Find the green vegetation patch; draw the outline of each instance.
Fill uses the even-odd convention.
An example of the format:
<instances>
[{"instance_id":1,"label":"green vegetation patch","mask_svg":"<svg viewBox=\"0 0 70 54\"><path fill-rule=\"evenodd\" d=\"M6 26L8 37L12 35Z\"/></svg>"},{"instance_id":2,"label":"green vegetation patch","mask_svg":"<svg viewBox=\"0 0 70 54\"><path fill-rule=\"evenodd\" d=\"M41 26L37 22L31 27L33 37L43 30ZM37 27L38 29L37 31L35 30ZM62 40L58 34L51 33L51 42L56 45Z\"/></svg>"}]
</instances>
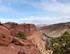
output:
<instances>
[{"instance_id":1,"label":"green vegetation patch","mask_svg":"<svg viewBox=\"0 0 70 54\"><path fill-rule=\"evenodd\" d=\"M24 40L27 40L26 36L20 31L19 31L17 35L17 37L18 37Z\"/></svg>"},{"instance_id":2,"label":"green vegetation patch","mask_svg":"<svg viewBox=\"0 0 70 54\"><path fill-rule=\"evenodd\" d=\"M46 48L51 49L53 52L53 54L70 54L70 34L67 32L65 32L61 37L53 38L50 39L51 45L49 48L46 44Z\"/></svg>"}]
</instances>

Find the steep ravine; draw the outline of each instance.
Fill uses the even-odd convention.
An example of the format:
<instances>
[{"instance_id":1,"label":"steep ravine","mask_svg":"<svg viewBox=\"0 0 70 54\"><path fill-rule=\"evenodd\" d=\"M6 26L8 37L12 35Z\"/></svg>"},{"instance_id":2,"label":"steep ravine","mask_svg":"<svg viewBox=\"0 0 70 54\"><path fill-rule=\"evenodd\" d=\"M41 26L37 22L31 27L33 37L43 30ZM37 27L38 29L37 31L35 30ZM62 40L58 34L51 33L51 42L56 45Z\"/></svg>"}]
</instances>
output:
<instances>
[{"instance_id":1,"label":"steep ravine","mask_svg":"<svg viewBox=\"0 0 70 54\"><path fill-rule=\"evenodd\" d=\"M32 35L27 37L29 41L30 40L34 45L35 43L36 48L37 46L39 50L40 50L41 54L51 54L53 52L49 50L47 51L46 52L45 46L45 42L43 40L42 35L38 32L35 31L33 35L32 33Z\"/></svg>"}]
</instances>

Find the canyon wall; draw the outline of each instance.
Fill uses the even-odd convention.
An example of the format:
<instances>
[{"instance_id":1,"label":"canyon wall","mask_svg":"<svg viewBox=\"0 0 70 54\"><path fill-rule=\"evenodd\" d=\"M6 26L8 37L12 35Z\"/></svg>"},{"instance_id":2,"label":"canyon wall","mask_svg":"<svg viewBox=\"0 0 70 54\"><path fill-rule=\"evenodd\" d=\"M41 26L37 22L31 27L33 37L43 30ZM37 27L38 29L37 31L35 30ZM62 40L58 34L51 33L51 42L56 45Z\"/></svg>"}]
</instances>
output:
<instances>
[{"instance_id":1,"label":"canyon wall","mask_svg":"<svg viewBox=\"0 0 70 54\"><path fill-rule=\"evenodd\" d=\"M0 41L0 45L3 45L10 46L8 45L12 46L10 49L11 50L11 48L14 48L16 49L16 46L18 48L18 50L16 50L18 53L19 54L25 53L26 54L40 54L38 53L45 54L49 54L50 52L51 51L47 52L45 49L45 44L43 40L42 35L36 31L36 26L33 24L24 24L10 23L6 23L4 24L0 24L0 38L1 36ZM18 32L20 32L20 31L26 36L27 40L23 40L17 37ZM19 49L18 47L17 46L19 46ZM11 51L9 51L11 52L13 51ZM13 53L14 54L14 50ZM13 44L14 45L12 45L12 44ZM7 52L7 54L8 54L8 53ZM10 53L10 54L11 54L12 53ZM14 47L14 46L15 46L15 47Z\"/></svg>"}]
</instances>

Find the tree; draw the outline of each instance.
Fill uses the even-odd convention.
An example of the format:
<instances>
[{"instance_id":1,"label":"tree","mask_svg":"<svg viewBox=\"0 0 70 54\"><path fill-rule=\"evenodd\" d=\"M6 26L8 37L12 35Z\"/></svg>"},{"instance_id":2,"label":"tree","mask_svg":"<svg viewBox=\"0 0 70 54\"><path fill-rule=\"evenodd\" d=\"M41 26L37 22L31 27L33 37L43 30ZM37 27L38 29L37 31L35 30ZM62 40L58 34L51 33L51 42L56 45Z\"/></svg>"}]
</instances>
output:
<instances>
[{"instance_id":1,"label":"tree","mask_svg":"<svg viewBox=\"0 0 70 54\"><path fill-rule=\"evenodd\" d=\"M50 48L53 52L53 54L70 54L70 48L69 50L70 46L70 36L68 32L65 32L62 36L55 38L51 38L51 40L50 40L52 44L52 46L50 46Z\"/></svg>"}]
</instances>

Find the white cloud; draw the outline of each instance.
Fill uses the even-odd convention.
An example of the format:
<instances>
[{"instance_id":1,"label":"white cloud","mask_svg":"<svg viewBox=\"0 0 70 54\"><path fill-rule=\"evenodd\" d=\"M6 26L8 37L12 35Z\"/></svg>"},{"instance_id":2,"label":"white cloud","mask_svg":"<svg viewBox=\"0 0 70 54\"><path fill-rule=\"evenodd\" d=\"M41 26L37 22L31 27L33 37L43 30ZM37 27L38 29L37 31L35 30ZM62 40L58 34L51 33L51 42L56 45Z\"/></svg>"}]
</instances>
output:
<instances>
[{"instance_id":1,"label":"white cloud","mask_svg":"<svg viewBox=\"0 0 70 54\"><path fill-rule=\"evenodd\" d=\"M70 18L67 16L55 17L38 17L32 16L28 18L22 18L12 19L0 18L0 21L3 22L11 22L24 23L32 23L37 24L35 23L39 24L42 23L43 25L44 21L46 25L47 23L52 24L52 22L55 23L66 22L70 22Z\"/></svg>"},{"instance_id":2,"label":"white cloud","mask_svg":"<svg viewBox=\"0 0 70 54\"><path fill-rule=\"evenodd\" d=\"M70 4L68 3L60 3L56 1L58 0L40 0L40 2L36 1L38 2L34 2L29 0L6 0L10 2L8 4L10 5L12 3L19 4L23 4L32 5L33 7L43 9L45 11L55 11L65 14L70 14ZM48 3L48 1L49 1L49 2Z\"/></svg>"},{"instance_id":3,"label":"white cloud","mask_svg":"<svg viewBox=\"0 0 70 54\"><path fill-rule=\"evenodd\" d=\"M40 8L42 10L47 11L51 11L61 13L63 14L63 16L55 17L56 16L52 17L48 16L44 17L38 17L32 16L28 18L22 18L12 19L0 18L1 23L2 22L6 22L11 21L12 22L25 23L23 22L28 23L37 23L37 21L40 21L38 23L42 23L40 22L45 23L43 22L48 23L54 23L65 22L70 21L70 15L69 17L70 13L70 4L68 3L69 4L65 3L67 4L63 3L58 3L57 0L47 0L49 1L45 0L40 0L40 2L33 2L25 0L9 0L8 6L9 5L11 5L13 3L17 4L15 3L20 4L18 3L22 4L26 4L31 5L36 8ZM7 13L18 14L19 15L20 13L20 15L25 13L18 12L17 10L16 10L10 7L2 6L0 6L0 12L7 12L5 13L9 12ZM1 3L3 2L0 0L0 4ZM47 2L50 1L52 2ZM58 15L57 13L56 15ZM66 16L67 15L69 16Z\"/></svg>"},{"instance_id":4,"label":"white cloud","mask_svg":"<svg viewBox=\"0 0 70 54\"><path fill-rule=\"evenodd\" d=\"M34 7L43 9L45 11L53 11L56 12L54 11L59 12L63 14L70 14L70 4L68 3L60 3L56 1L58 0L40 0L40 2L32 2L27 4L29 4L34 6Z\"/></svg>"},{"instance_id":5,"label":"white cloud","mask_svg":"<svg viewBox=\"0 0 70 54\"><path fill-rule=\"evenodd\" d=\"M55 3L47 4L47 2L43 3L45 2L40 3L42 4L43 9L51 11L58 11L64 13L70 13L70 4L64 4L56 2Z\"/></svg>"},{"instance_id":6,"label":"white cloud","mask_svg":"<svg viewBox=\"0 0 70 54\"><path fill-rule=\"evenodd\" d=\"M56 0L40 0L40 2L36 1L38 2L34 2L29 0L6 0L10 2L8 3L10 6L11 3L20 4L24 4L31 5L37 8L40 8L46 11L55 11L66 14L70 14L70 4L68 3L60 3ZM49 1L49 2L48 3L48 1Z\"/></svg>"}]
</instances>

